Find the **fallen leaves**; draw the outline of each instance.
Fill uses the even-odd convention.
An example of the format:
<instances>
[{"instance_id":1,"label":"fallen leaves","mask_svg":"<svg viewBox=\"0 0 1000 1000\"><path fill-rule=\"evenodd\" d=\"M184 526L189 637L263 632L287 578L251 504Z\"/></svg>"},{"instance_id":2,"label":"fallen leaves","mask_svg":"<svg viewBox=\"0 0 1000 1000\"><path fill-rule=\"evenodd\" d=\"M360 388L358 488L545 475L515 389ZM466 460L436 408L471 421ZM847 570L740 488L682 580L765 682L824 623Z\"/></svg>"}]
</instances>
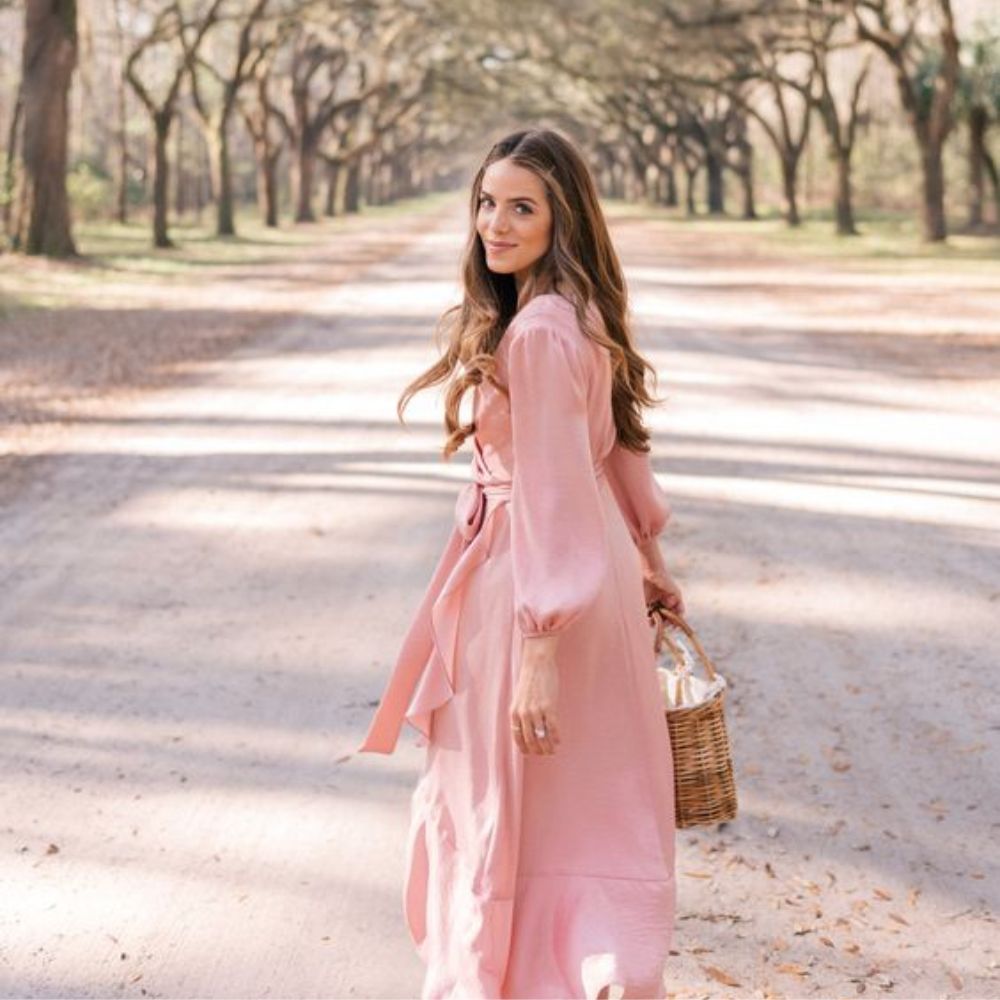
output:
<instances>
[{"instance_id":1,"label":"fallen leaves","mask_svg":"<svg viewBox=\"0 0 1000 1000\"><path fill-rule=\"evenodd\" d=\"M868 970L870 971L860 976L854 976L850 977L850 981L856 983L857 993L863 993L870 983L881 989L886 991L891 990L894 986L896 982L879 970Z\"/></svg>"},{"instance_id":2,"label":"fallen leaves","mask_svg":"<svg viewBox=\"0 0 1000 1000\"><path fill-rule=\"evenodd\" d=\"M726 921L734 924L750 922L750 918L737 913L713 912L706 913L692 912L684 913L678 918L682 920L693 919L700 920L711 923L715 923Z\"/></svg>"},{"instance_id":3,"label":"fallen leaves","mask_svg":"<svg viewBox=\"0 0 1000 1000\"><path fill-rule=\"evenodd\" d=\"M851 763L847 755L846 748L839 743L833 746L823 748L823 752L827 759L832 769L836 772L845 772L851 769Z\"/></svg>"},{"instance_id":4,"label":"fallen leaves","mask_svg":"<svg viewBox=\"0 0 1000 1000\"><path fill-rule=\"evenodd\" d=\"M739 866L743 866L753 871L757 871L759 866L751 861L741 854L732 854L727 860L725 864L726 868L731 868Z\"/></svg>"},{"instance_id":5,"label":"fallen leaves","mask_svg":"<svg viewBox=\"0 0 1000 1000\"><path fill-rule=\"evenodd\" d=\"M814 894L818 894L822 892L822 887L815 882L798 876L794 876L793 881L805 888Z\"/></svg>"},{"instance_id":6,"label":"fallen leaves","mask_svg":"<svg viewBox=\"0 0 1000 1000\"><path fill-rule=\"evenodd\" d=\"M743 984L724 970L714 965L701 965L702 970L712 979L725 985L733 987L739 987Z\"/></svg>"},{"instance_id":7,"label":"fallen leaves","mask_svg":"<svg viewBox=\"0 0 1000 1000\"><path fill-rule=\"evenodd\" d=\"M919 803L920 807L932 813L936 821L941 822L949 814L949 810L946 804L940 798L936 798L926 803L923 802Z\"/></svg>"},{"instance_id":8,"label":"fallen leaves","mask_svg":"<svg viewBox=\"0 0 1000 1000\"><path fill-rule=\"evenodd\" d=\"M775 970L784 974L797 976L801 978L810 975L809 970L800 964L793 962L784 962L774 966Z\"/></svg>"}]
</instances>

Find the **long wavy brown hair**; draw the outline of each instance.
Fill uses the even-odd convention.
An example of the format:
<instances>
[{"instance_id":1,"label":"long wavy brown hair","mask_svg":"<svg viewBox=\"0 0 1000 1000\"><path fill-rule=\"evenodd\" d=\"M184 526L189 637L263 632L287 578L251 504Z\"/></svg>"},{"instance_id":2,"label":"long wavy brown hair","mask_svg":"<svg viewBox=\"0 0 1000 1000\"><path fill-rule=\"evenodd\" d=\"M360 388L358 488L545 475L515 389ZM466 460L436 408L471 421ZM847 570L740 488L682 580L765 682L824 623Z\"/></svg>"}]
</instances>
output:
<instances>
[{"instance_id":1,"label":"long wavy brown hair","mask_svg":"<svg viewBox=\"0 0 1000 1000\"><path fill-rule=\"evenodd\" d=\"M493 145L475 176L470 199L471 225L461 267L464 300L446 311L437 322L434 341L442 353L438 361L405 388L396 407L400 421L413 394L447 380L444 421L447 436L442 453L447 460L476 429L475 421L463 425L458 416L465 391L488 380L505 394L507 389L495 379L495 352L510 321L521 306L540 290L558 292L572 301L582 332L609 351L613 373L612 408L619 442L637 452L649 451L649 432L642 422L642 408L662 402L648 391L645 378L650 374L654 390L657 385L657 370L636 351L631 337L627 291L622 269L611 240L592 176L574 144L552 129L533 129L514 132ZM506 158L536 174L544 183L552 215L552 232L549 250L538 260L519 297L514 276L490 271L476 224L483 176L490 164ZM604 330L595 327L586 311L593 301L603 321Z\"/></svg>"}]
</instances>

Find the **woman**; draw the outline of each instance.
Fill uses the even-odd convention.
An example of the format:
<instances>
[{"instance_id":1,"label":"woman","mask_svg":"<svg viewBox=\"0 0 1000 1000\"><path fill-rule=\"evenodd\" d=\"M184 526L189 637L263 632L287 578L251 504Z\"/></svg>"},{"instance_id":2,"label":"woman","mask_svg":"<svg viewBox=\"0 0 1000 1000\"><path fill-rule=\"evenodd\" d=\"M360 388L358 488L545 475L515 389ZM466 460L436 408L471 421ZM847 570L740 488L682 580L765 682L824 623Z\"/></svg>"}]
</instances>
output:
<instances>
[{"instance_id":1,"label":"woman","mask_svg":"<svg viewBox=\"0 0 1000 1000\"><path fill-rule=\"evenodd\" d=\"M683 599L663 560L657 540L671 510L652 473L640 408L653 402L643 382L651 367L634 349L627 326L625 284L588 169L572 144L552 130L513 133L493 147L473 181L471 231L463 262L464 301L444 314L451 330L446 354L402 393L399 415L414 392L451 378L446 398L447 458L472 434L472 480L459 495L454 528L416 615L360 751L393 752L404 719L422 733L427 750L424 771L412 795L403 898L408 930L426 966L422 997L550 997L663 996L664 962L672 940L675 901L672 761L654 663L664 625L652 631L646 604L656 600L683 614ZM468 388L474 387L473 422L461 426L458 406Z\"/></svg>"}]
</instances>

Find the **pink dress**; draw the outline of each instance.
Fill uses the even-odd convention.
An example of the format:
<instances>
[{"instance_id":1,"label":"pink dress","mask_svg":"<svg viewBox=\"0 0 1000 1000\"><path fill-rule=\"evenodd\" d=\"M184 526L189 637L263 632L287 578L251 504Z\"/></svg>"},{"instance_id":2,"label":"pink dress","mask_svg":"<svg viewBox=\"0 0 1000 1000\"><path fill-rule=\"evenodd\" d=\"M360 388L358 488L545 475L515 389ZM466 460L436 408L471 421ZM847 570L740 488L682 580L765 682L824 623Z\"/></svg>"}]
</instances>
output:
<instances>
[{"instance_id":1,"label":"pink dress","mask_svg":"<svg viewBox=\"0 0 1000 1000\"><path fill-rule=\"evenodd\" d=\"M645 456L617 444L611 408L612 376L608 352L583 334L568 299L551 293L535 297L512 319L497 350L497 378L509 389L509 400L488 381L475 389L472 479L458 497L454 528L404 642L360 751L393 753L404 719L423 735L425 766L412 796L403 903L409 933L426 967L421 997L501 998L594 997L609 983L612 996L663 997L666 958L673 939L675 903L673 770L635 541L661 533L672 512ZM560 744L553 755L522 755L513 739L510 715L523 636L558 632Z\"/></svg>"}]
</instances>

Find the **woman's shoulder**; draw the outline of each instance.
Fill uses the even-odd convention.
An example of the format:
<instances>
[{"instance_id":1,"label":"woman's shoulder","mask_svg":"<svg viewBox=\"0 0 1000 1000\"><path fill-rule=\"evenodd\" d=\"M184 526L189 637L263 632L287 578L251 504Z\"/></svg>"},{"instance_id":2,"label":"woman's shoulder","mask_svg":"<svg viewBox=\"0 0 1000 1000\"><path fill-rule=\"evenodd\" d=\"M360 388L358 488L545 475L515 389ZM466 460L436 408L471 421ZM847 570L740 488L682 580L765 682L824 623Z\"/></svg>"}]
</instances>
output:
<instances>
[{"instance_id":1,"label":"woman's shoulder","mask_svg":"<svg viewBox=\"0 0 1000 1000\"><path fill-rule=\"evenodd\" d=\"M561 336L567 343L582 347L585 336L581 330L574 302L562 294L553 292L535 295L515 314L508 327L511 340L519 340L540 335Z\"/></svg>"},{"instance_id":2,"label":"woman's shoulder","mask_svg":"<svg viewBox=\"0 0 1000 1000\"><path fill-rule=\"evenodd\" d=\"M518 355L522 364L537 365L546 368L563 368L573 373L580 384L589 384L593 378L597 363L597 351L602 348L582 330L573 301L557 293L547 293L534 297L520 309L510 323L501 345L506 347L504 363L509 365L512 350Z\"/></svg>"},{"instance_id":3,"label":"woman's shoulder","mask_svg":"<svg viewBox=\"0 0 1000 1000\"><path fill-rule=\"evenodd\" d=\"M573 302L561 293L549 292L534 295L526 304L520 308L511 320L511 326L524 327L540 320L556 318L563 319L569 316L575 316L575 307Z\"/></svg>"}]
</instances>

